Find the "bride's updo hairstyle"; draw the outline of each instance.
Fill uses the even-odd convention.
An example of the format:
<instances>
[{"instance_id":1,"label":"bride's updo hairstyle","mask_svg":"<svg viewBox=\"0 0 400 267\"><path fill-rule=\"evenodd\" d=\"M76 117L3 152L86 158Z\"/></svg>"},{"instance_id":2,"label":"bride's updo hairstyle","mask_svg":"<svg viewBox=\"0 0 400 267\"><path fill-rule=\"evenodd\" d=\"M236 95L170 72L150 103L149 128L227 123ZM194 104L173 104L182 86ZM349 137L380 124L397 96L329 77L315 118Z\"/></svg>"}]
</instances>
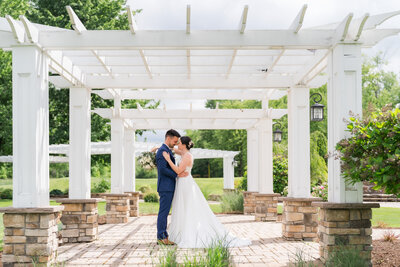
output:
<instances>
[{"instance_id":1,"label":"bride's updo hairstyle","mask_svg":"<svg viewBox=\"0 0 400 267\"><path fill-rule=\"evenodd\" d=\"M188 150L190 150L194 145L190 137L186 136L184 136L180 138L180 142L184 145L185 145Z\"/></svg>"}]
</instances>

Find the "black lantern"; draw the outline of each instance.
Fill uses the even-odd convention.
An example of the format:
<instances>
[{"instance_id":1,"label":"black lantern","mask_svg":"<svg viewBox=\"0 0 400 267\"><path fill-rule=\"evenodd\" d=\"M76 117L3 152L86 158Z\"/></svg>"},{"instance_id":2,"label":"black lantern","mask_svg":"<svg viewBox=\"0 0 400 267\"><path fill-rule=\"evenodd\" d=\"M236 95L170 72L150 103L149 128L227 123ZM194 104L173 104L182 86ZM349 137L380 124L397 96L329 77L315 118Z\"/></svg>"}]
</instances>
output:
<instances>
[{"instance_id":1,"label":"black lantern","mask_svg":"<svg viewBox=\"0 0 400 267\"><path fill-rule=\"evenodd\" d=\"M282 140L282 131L280 130L281 126L281 124L280 123L276 123L275 122L274 127L276 127L278 128L273 131L273 141L276 142L281 142Z\"/></svg>"},{"instance_id":2,"label":"black lantern","mask_svg":"<svg viewBox=\"0 0 400 267\"><path fill-rule=\"evenodd\" d=\"M313 93L312 95L311 93L310 99L312 98L315 103L311 106L310 113L310 117L311 121L322 121L324 118L324 105L323 105L319 103L322 99L322 96L318 93Z\"/></svg>"}]
</instances>

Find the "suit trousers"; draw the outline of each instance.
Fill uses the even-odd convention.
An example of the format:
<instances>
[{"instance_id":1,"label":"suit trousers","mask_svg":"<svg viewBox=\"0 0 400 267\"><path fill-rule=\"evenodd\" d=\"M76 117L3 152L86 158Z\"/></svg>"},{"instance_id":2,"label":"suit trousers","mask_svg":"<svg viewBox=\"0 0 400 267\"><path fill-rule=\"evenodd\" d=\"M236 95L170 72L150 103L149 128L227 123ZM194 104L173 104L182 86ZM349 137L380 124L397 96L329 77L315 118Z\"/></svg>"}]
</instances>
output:
<instances>
[{"instance_id":1,"label":"suit trousers","mask_svg":"<svg viewBox=\"0 0 400 267\"><path fill-rule=\"evenodd\" d=\"M164 239L168 237L167 228L167 218L169 214L174 194L174 190L169 192L158 192L160 197L160 202L158 215L157 222L157 239Z\"/></svg>"}]
</instances>

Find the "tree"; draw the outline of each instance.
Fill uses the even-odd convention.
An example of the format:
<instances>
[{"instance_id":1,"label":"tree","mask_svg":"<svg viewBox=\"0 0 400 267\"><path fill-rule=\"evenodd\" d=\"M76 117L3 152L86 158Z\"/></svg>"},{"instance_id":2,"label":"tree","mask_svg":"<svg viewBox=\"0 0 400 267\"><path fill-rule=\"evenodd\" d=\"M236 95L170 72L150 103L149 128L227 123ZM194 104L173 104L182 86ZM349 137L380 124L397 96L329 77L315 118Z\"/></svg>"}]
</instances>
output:
<instances>
[{"instance_id":1,"label":"tree","mask_svg":"<svg viewBox=\"0 0 400 267\"><path fill-rule=\"evenodd\" d=\"M388 104L393 104L400 103L400 88L396 73L389 71L385 71L384 68L387 63L383 60L381 52L371 58L364 56L364 61L362 67L362 78L363 98L362 102L363 106L363 116L368 117L375 111L383 107Z\"/></svg>"},{"instance_id":2,"label":"tree","mask_svg":"<svg viewBox=\"0 0 400 267\"><path fill-rule=\"evenodd\" d=\"M0 124L0 155L12 155L12 62L11 58L12 58L11 52L0 50ZM31 8L28 0L2 0L0 3L0 16L3 17L9 15L16 19L21 15L25 15Z\"/></svg>"}]
</instances>

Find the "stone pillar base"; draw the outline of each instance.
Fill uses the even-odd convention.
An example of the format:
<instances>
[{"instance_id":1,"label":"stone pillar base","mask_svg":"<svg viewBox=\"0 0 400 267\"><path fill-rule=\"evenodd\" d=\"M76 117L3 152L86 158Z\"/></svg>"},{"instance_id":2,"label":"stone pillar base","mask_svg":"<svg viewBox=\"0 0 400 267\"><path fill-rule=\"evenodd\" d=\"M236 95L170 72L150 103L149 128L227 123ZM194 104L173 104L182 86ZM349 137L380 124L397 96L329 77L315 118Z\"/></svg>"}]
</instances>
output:
<instances>
[{"instance_id":1,"label":"stone pillar base","mask_svg":"<svg viewBox=\"0 0 400 267\"><path fill-rule=\"evenodd\" d=\"M276 221L277 219L277 209L278 197L281 195L277 193L269 194L255 193L255 200L256 204L255 215L255 220L258 221Z\"/></svg>"},{"instance_id":2,"label":"stone pillar base","mask_svg":"<svg viewBox=\"0 0 400 267\"><path fill-rule=\"evenodd\" d=\"M63 229L61 233L63 239L63 243L90 242L96 240L98 237L98 202L102 199L70 199L67 198L63 199L58 199L57 202L62 204L64 207L62 214L61 221L63 224Z\"/></svg>"},{"instance_id":3,"label":"stone pillar base","mask_svg":"<svg viewBox=\"0 0 400 267\"><path fill-rule=\"evenodd\" d=\"M47 266L55 261L56 253L58 246L58 222L64 206L50 206L41 208L14 208L12 207L0 208L0 212L4 212L3 220L4 224L4 242L2 260L4 266L24 266L43 265Z\"/></svg>"},{"instance_id":4,"label":"stone pillar base","mask_svg":"<svg viewBox=\"0 0 400 267\"><path fill-rule=\"evenodd\" d=\"M290 240L318 241L318 207L312 207L311 204L314 201L322 201L322 198L302 198L286 197L282 197L278 199L283 201L282 229L282 234L284 239Z\"/></svg>"},{"instance_id":5,"label":"stone pillar base","mask_svg":"<svg viewBox=\"0 0 400 267\"><path fill-rule=\"evenodd\" d=\"M361 203L343 203L321 202L313 202L312 206L320 208L319 213L319 228L320 258L325 263L331 253L343 245L347 248L353 248L359 250L361 255L371 262L372 240L372 233L371 224L372 212L371 208L378 208L381 206L377 203L369 203L365 204Z\"/></svg>"},{"instance_id":6,"label":"stone pillar base","mask_svg":"<svg viewBox=\"0 0 400 267\"><path fill-rule=\"evenodd\" d=\"M243 193L244 203L244 214L247 215L255 215L256 205L255 195L257 192L244 191Z\"/></svg>"},{"instance_id":7,"label":"stone pillar base","mask_svg":"<svg viewBox=\"0 0 400 267\"><path fill-rule=\"evenodd\" d=\"M130 213L130 217L139 217L139 196L140 192L124 192L130 194L129 201L130 208L129 213Z\"/></svg>"},{"instance_id":8,"label":"stone pillar base","mask_svg":"<svg viewBox=\"0 0 400 267\"><path fill-rule=\"evenodd\" d=\"M128 221L130 207L129 206L129 200L130 194L106 194L102 195L106 198L106 223L108 224L127 223Z\"/></svg>"}]
</instances>

